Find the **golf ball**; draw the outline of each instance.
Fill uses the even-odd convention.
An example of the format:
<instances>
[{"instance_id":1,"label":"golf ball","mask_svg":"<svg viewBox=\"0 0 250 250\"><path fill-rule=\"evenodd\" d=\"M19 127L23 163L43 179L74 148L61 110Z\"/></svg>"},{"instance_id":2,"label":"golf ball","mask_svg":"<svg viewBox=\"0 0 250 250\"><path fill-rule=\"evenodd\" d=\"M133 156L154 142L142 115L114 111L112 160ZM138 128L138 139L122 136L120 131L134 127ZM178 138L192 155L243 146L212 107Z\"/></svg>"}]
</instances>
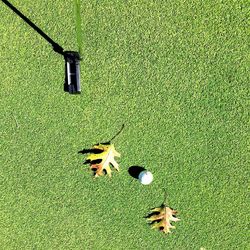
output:
<instances>
[{"instance_id":1,"label":"golf ball","mask_svg":"<svg viewBox=\"0 0 250 250\"><path fill-rule=\"evenodd\" d=\"M142 171L139 175L138 178L141 183L141 184L146 185L150 184L153 180L153 176L151 172L146 170Z\"/></svg>"}]
</instances>

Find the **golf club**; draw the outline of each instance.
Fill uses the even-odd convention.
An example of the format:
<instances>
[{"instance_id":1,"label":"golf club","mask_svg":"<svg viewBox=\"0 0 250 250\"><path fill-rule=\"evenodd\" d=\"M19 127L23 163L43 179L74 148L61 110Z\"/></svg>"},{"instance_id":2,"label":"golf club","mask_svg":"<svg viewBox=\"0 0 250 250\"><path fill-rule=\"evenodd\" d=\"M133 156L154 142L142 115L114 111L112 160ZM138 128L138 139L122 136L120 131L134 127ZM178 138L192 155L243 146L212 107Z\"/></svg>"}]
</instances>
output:
<instances>
[{"instance_id":1,"label":"golf club","mask_svg":"<svg viewBox=\"0 0 250 250\"><path fill-rule=\"evenodd\" d=\"M66 51L58 44L54 41L37 26L8 1L6 0L2 0L2 2L21 18L40 35L52 45L54 51L64 56L65 64L65 74L64 91L65 91L71 94L77 94L81 93L80 78L80 63L81 57L80 55L82 39L81 34L81 29L80 4L79 0L75 0L76 26L77 36L77 40L79 48L79 52L73 51Z\"/></svg>"}]
</instances>

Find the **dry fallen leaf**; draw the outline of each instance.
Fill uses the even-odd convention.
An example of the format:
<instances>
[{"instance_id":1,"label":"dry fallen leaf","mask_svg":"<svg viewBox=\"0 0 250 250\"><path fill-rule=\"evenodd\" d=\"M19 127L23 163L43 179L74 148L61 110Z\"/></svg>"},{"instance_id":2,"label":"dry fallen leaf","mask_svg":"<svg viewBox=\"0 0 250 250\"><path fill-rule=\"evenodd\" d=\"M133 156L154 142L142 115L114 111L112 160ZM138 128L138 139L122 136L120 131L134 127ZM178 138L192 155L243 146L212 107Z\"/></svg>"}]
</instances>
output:
<instances>
[{"instance_id":1,"label":"dry fallen leaf","mask_svg":"<svg viewBox=\"0 0 250 250\"><path fill-rule=\"evenodd\" d=\"M176 217L177 211L172 209L173 208L168 207L164 204L159 207L157 207L151 210L151 214L147 217L147 219L150 223L151 221L152 229L160 229L158 230L165 232L163 233L168 233L172 232L170 230L175 228L176 227L171 224L172 220L173 222L180 221L180 219Z\"/></svg>"},{"instance_id":2,"label":"dry fallen leaf","mask_svg":"<svg viewBox=\"0 0 250 250\"><path fill-rule=\"evenodd\" d=\"M118 153L115 149L114 144L98 144L93 146L92 151L93 153L89 154L89 155L86 159L86 163L90 163L90 167L95 173L95 177L101 176L105 174L105 170L109 177L111 177L111 170L110 166L112 165L118 172L119 170L119 166L115 159L115 157L120 157L120 153Z\"/></svg>"}]
</instances>

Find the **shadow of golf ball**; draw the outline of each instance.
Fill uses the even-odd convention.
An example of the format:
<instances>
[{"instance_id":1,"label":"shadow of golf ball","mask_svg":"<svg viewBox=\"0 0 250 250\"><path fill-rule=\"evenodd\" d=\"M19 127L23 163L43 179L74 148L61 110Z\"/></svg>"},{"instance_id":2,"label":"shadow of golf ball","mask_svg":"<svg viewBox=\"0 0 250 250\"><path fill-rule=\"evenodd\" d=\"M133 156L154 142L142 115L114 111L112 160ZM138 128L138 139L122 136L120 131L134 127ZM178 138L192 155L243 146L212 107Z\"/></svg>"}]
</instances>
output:
<instances>
[{"instance_id":1,"label":"shadow of golf ball","mask_svg":"<svg viewBox=\"0 0 250 250\"><path fill-rule=\"evenodd\" d=\"M146 170L144 167L138 166L131 166L128 170L128 171L130 175L131 176L136 179L138 179L141 184L146 185L150 184L153 180L153 176L151 172Z\"/></svg>"},{"instance_id":2,"label":"shadow of golf ball","mask_svg":"<svg viewBox=\"0 0 250 250\"><path fill-rule=\"evenodd\" d=\"M129 166L128 172L130 175L131 176L136 179L140 178L139 177L139 175L141 172L147 170L143 167L139 166L131 166L130 168Z\"/></svg>"}]
</instances>

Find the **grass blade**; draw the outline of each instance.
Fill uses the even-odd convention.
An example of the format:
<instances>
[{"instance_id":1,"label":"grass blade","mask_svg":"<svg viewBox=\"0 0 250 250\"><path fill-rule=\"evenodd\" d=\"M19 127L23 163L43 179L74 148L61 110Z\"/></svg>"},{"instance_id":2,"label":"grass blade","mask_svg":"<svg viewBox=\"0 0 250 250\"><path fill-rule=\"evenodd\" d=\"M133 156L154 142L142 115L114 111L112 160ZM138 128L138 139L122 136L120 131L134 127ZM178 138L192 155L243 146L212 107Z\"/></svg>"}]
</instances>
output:
<instances>
[{"instance_id":1,"label":"grass blade","mask_svg":"<svg viewBox=\"0 0 250 250\"><path fill-rule=\"evenodd\" d=\"M79 54L81 55L82 53L82 47L83 41L82 36L81 23L81 19L80 4L80 0L74 0L75 9L76 25L77 41Z\"/></svg>"}]
</instances>

